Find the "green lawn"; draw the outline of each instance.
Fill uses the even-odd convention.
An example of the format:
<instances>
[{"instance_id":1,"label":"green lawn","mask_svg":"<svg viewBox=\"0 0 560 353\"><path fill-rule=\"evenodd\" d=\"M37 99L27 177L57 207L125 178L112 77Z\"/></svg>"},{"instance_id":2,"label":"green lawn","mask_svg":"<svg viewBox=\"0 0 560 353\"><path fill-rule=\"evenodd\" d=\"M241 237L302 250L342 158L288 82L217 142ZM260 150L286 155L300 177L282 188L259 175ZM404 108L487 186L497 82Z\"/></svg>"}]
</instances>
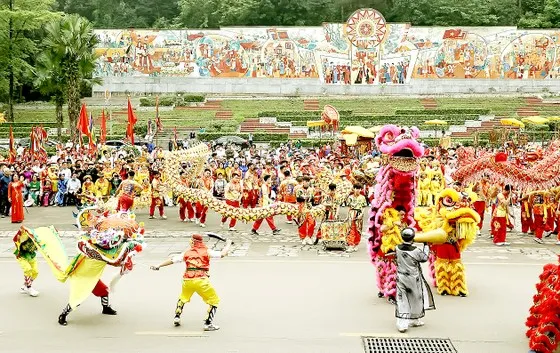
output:
<instances>
[{"instance_id":1,"label":"green lawn","mask_svg":"<svg viewBox=\"0 0 560 353\"><path fill-rule=\"evenodd\" d=\"M304 110L304 100L300 98L286 99L223 100L221 110L229 110L233 112L234 119L227 121L214 119L217 110L184 110L160 111L163 124L168 134L174 127L193 128L204 128L208 131L234 132L239 124L246 118L256 118L260 112L284 113L283 121L294 121L294 125L305 126L305 120L318 120L318 117L308 119ZM341 120L341 126L354 125L370 126L388 123L402 123L422 125L424 120L435 119L441 119L448 120L450 124L461 123L465 120L477 118L468 112L462 113L430 116L429 114L409 117L398 116L394 115L397 110L424 110L420 99L416 98L373 97L369 98L344 99L338 98L318 98L319 106L322 107L327 104L333 105L340 111L348 111L347 116L343 116ZM436 98L437 109L459 110L480 109L488 109L498 117L517 117L517 109L525 105L525 97L470 97L468 98ZM55 114L54 105L50 108L41 106L36 109L27 109L23 106L16 106L15 115L16 123L28 122L45 123L55 121ZM126 121L126 114L114 114L123 110L114 108L112 122L108 124L114 134L124 133ZM135 111L140 124L144 124L150 119L154 119L156 113L148 111ZM553 115L560 115L554 107L535 107L537 111L544 116ZM28 126L16 126L14 128L16 135L27 135L29 130ZM0 126L0 138L8 138L8 125ZM101 109L96 107L89 110L96 117L100 117ZM66 110L63 116L67 122Z\"/></svg>"}]
</instances>

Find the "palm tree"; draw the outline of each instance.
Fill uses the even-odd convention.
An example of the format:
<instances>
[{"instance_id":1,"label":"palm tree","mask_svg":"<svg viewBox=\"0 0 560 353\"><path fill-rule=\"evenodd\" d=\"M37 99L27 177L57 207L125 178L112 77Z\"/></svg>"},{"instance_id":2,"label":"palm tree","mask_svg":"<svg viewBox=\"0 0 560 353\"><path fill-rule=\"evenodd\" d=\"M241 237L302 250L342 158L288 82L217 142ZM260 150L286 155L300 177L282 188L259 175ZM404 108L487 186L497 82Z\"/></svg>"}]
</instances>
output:
<instances>
[{"instance_id":1,"label":"palm tree","mask_svg":"<svg viewBox=\"0 0 560 353\"><path fill-rule=\"evenodd\" d=\"M62 57L52 50L45 50L39 57L37 61L35 86L38 87L41 93L52 96L52 99L55 104L56 113L57 131L58 139L61 140L61 131L63 124L63 106L65 102L65 98L67 87L65 77L62 68Z\"/></svg>"},{"instance_id":2,"label":"palm tree","mask_svg":"<svg viewBox=\"0 0 560 353\"><path fill-rule=\"evenodd\" d=\"M77 131L76 127L80 109L80 88L83 82L87 80L93 73L95 66L95 56L93 50L98 43L98 39L93 32L93 27L88 20L77 15L66 15L59 21L52 22L45 27L47 35L44 44L58 57L60 57L60 73L62 73L66 87L66 95L68 107L69 126L72 138L76 136Z\"/></svg>"}]
</instances>

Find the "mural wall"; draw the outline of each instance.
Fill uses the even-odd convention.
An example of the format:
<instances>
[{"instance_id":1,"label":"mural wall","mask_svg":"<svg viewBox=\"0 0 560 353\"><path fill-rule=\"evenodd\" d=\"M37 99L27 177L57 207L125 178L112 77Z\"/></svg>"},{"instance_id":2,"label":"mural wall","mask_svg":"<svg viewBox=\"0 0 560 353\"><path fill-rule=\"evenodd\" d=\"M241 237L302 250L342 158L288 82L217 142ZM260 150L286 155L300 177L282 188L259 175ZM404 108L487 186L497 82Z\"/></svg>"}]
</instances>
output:
<instances>
[{"instance_id":1,"label":"mural wall","mask_svg":"<svg viewBox=\"0 0 560 353\"><path fill-rule=\"evenodd\" d=\"M302 78L340 85L357 84L384 84L391 85L406 84L412 79L438 78L457 79L556 79L560 77L560 30L519 30L514 27L417 28L406 24L387 24L379 12L369 9L358 10L345 24L328 23L320 27L294 28L225 28L217 30L96 30L100 43L96 49L98 56L96 74L101 77L118 76L168 76L191 77L233 77Z\"/></svg>"}]
</instances>

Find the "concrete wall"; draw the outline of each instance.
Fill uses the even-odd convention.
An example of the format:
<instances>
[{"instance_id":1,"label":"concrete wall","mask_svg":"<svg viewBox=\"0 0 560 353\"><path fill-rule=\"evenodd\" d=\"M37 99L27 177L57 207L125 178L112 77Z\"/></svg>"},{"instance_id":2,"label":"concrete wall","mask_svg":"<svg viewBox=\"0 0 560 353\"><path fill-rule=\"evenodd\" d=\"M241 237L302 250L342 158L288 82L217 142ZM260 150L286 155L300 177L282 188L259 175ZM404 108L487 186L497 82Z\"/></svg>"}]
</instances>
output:
<instances>
[{"instance_id":1,"label":"concrete wall","mask_svg":"<svg viewBox=\"0 0 560 353\"><path fill-rule=\"evenodd\" d=\"M325 84L315 79L288 79L252 78L223 78L217 79L207 78L165 77L104 77L102 85L93 87L94 96L102 96L108 89L113 95L125 94L150 95L148 94L182 92L212 94L235 95L303 96L340 95L358 96L379 95L427 95L448 94L527 93L560 92L560 80L513 80L491 79L412 79L409 84L365 85L341 85Z\"/></svg>"}]
</instances>

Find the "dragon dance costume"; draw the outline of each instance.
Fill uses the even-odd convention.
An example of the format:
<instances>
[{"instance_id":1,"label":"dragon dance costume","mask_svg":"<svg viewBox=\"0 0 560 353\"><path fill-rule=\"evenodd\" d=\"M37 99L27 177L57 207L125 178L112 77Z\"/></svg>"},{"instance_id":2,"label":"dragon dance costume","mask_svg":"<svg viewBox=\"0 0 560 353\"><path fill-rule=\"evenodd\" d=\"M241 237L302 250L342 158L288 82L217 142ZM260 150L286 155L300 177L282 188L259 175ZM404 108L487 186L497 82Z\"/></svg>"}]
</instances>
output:
<instances>
[{"instance_id":1,"label":"dragon dance costume","mask_svg":"<svg viewBox=\"0 0 560 353\"><path fill-rule=\"evenodd\" d=\"M14 255L24 274L24 285L20 288L21 293L28 294L33 297L38 296L39 292L32 288L33 281L37 278L39 273L36 256L37 249L32 240L28 237L26 233L20 231L14 236L13 240L15 247Z\"/></svg>"}]
</instances>

